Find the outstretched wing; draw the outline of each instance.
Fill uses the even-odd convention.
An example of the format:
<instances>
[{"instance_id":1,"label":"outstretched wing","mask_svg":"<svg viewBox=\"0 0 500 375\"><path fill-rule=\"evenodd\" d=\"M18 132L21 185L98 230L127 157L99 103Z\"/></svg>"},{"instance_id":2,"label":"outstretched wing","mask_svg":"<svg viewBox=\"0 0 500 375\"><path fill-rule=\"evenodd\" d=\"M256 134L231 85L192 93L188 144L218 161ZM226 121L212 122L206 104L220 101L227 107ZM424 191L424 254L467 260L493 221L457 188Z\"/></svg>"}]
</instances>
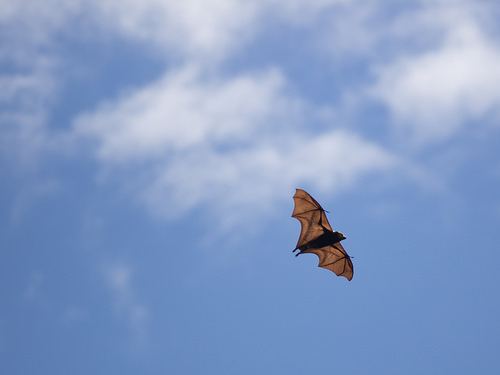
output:
<instances>
[{"instance_id":1,"label":"outstretched wing","mask_svg":"<svg viewBox=\"0 0 500 375\"><path fill-rule=\"evenodd\" d=\"M340 242L326 246L322 248L314 249L307 249L302 251L301 253L312 253L318 256L319 260L318 266L329 270L335 273L336 275L345 277L350 281L353 277L353 266L352 261Z\"/></svg>"},{"instance_id":2,"label":"outstretched wing","mask_svg":"<svg viewBox=\"0 0 500 375\"><path fill-rule=\"evenodd\" d=\"M305 191L301 189L296 189L295 195L293 196L294 202L294 208L292 216L300 221L301 225L301 231L296 248L298 248L312 240L317 238L324 233L323 228L332 231L331 227L326 216L325 211L317 201Z\"/></svg>"}]
</instances>

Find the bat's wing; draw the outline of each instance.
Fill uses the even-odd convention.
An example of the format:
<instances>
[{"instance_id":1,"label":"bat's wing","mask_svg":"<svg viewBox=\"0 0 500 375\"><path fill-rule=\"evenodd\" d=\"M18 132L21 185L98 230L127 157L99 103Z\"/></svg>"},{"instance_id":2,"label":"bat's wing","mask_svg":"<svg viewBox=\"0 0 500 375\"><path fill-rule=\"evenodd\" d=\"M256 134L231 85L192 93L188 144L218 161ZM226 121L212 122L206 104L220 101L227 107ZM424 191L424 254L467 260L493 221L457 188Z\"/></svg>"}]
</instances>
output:
<instances>
[{"instance_id":1,"label":"bat's wing","mask_svg":"<svg viewBox=\"0 0 500 375\"><path fill-rule=\"evenodd\" d=\"M350 281L353 277L353 266L352 261L340 242L326 246L322 248L314 249L307 249L302 251L301 253L312 253L318 256L319 260L318 266L329 270L335 273L336 275L345 277Z\"/></svg>"},{"instance_id":2,"label":"bat's wing","mask_svg":"<svg viewBox=\"0 0 500 375\"><path fill-rule=\"evenodd\" d=\"M292 216L300 221L301 225L301 233L296 248L298 248L312 240L317 238L324 233L323 227L331 231L332 229L326 216L325 211L317 201L305 191L301 189L296 189L296 193L293 197L294 201L294 208Z\"/></svg>"}]
</instances>

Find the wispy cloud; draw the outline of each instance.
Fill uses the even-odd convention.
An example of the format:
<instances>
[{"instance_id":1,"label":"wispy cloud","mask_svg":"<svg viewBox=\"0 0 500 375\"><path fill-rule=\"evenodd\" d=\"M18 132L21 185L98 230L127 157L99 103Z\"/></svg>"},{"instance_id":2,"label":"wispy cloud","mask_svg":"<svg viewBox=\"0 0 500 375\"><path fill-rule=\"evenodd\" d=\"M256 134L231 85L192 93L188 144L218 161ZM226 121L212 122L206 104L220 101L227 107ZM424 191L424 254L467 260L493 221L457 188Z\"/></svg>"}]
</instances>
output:
<instances>
[{"instance_id":1,"label":"wispy cloud","mask_svg":"<svg viewBox=\"0 0 500 375\"><path fill-rule=\"evenodd\" d=\"M500 45L489 36L481 23L489 21L485 13L475 14L471 8L463 5L444 7L426 7L414 16L414 20L406 24L404 28L412 30L415 35L419 35L421 30L427 32L434 29L435 41L429 47L418 50L404 50L390 62L379 67L377 82L372 92L377 97L385 104L392 114L396 128L419 141L445 138L455 133L472 120L479 120L491 112L497 116L500 103L500 92L496 84L500 79Z\"/></svg>"},{"instance_id":2,"label":"wispy cloud","mask_svg":"<svg viewBox=\"0 0 500 375\"><path fill-rule=\"evenodd\" d=\"M28 164L33 163L40 151L45 149L50 142L47 132L47 118L56 99L57 89L62 82L57 78L58 56L53 51L53 34L64 27L66 19L72 7L66 2L58 0L50 0L43 4L29 0L22 4L12 1L2 1L0 12L0 83L2 89L0 96L0 152L7 154L13 161Z\"/></svg>"},{"instance_id":3,"label":"wispy cloud","mask_svg":"<svg viewBox=\"0 0 500 375\"><path fill-rule=\"evenodd\" d=\"M5 111L1 121L10 123L5 149L11 151L14 138L23 150L29 145L46 145L53 142L47 121L50 105L61 82L53 67L60 57L54 48L56 35L73 21L78 30L93 30L92 36L111 36L150 47L153 55L168 62L163 76L114 98L106 97L93 110L77 114L69 131L78 144L88 142L92 144L91 152L104 170L130 172L134 177L125 184L134 197L159 214L179 215L221 197L225 203L216 207L227 210L231 207L269 207L297 184L335 193L351 186L368 174L395 170L403 157L395 154L389 143L383 145L363 136L362 127L346 122L334 122L324 114L357 112L372 104L374 99L391 114L393 125L389 132L405 132L403 148L417 138L424 141L446 137L464 128L466 122L496 111L500 98L494 84L500 77L500 53L495 39L487 33L481 21L489 16L461 1L451 6L425 1L389 13L381 0L362 6L356 1L324 0L311 3L304 0L261 0L253 2L224 0L192 1L129 0L79 1L50 0L50 12L33 1L26 12L14 1L7 2L0 15L7 28L15 31L10 46L20 45L11 56L2 48L2 60L31 61L23 71L12 72L2 78L5 88L1 98L11 109ZM334 50L331 65L345 66L354 57L372 79L363 79L348 87L339 86L340 96L354 98L327 106L318 104L296 89L292 76L286 76L279 66L227 72L224 65L251 42L266 36L259 34L275 22L307 32L322 59Z\"/></svg>"},{"instance_id":4,"label":"wispy cloud","mask_svg":"<svg viewBox=\"0 0 500 375\"><path fill-rule=\"evenodd\" d=\"M79 306L71 305L70 305L63 310L62 315L62 320L65 324L70 325L76 324L88 319L89 317L89 313L87 309Z\"/></svg>"},{"instance_id":5,"label":"wispy cloud","mask_svg":"<svg viewBox=\"0 0 500 375\"><path fill-rule=\"evenodd\" d=\"M285 22L313 24L316 17L326 10L341 4L351 3L351 0L318 0L313 2L302 0L191 0L187 1L165 0L109 0L95 2L94 6L96 18L107 28L131 38L141 40L156 47L168 54L173 54L178 57L207 62L224 60L244 47L246 43L255 38L268 18L280 19Z\"/></svg>"},{"instance_id":6,"label":"wispy cloud","mask_svg":"<svg viewBox=\"0 0 500 375\"><path fill-rule=\"evenodd\" d=\"M31 164L35 153L47 147L50 142L47 136L46 119L53 101L57 83L54 78L54 62L37 55L38 60L31 65L24 67L17 72L0 74L0 85L3 89L0 95L0 123L1 129L0 152L8 153L24 164Z\"/></svg>"},{"instance_id":7,"label":"wispy cloud","mask_svg":"<svg viewBox=\"0 0 500 375\"><path fill-rule=\"evenodd\" d=\"M143 87L113 99L108 98L93 111L78 116L71 131L77 142L90 140L96 144L96 155L104 168L112 169L141 165L141 172L133 185L134 194L156 213L165 214L167 206L176 215L205 204L215 196L225 197L221 210L241 205L251 206L260 198L263 207L274 202L278 191L289 190L298 184L309 183L319 189L341 190L366 173L391 167L397 158L381 147L347 130L338 131L321 116L324 111L292 91L286 77L279 70L266 67L260 71L238 73L228 77L217 64L244 46L247 41L258 36L263 24L270 17L293 23L306 22L313 26L315 17L336 6L348 6L348 1L326 0L311 4L302 0L291 1L264 0L253 2L221 0L176 2L152 0L132 1L76 2L72 5L61 0L52 0L52 11L34 12L39 7L33 3L33 11L23 12L22 7L13 2L3 9L2 18L15 33L16 56L21 56L21 61L33 61L28 70L35 73L10 74L4 78L10 89L5 94L12 109L12 139L17 138L21 150L38 145L42 148L54 141L50 135L53 128L47 121L50 105L60 84L54 69L43 69L43 61L56 61L64 56L53 55L55 36L73 20L82 19L87 22L73 22L76 28L97 25L96 33L117 33L131 40L139 40L172 56L181 57L179 65L168 70L163 77ZM22 126L20 116L27 114L30 106L35 108L26 126ZM322 133L315 133L311 128L320 125ZM11 139L4 147L11 150ZM324 176L319 180L311 171ZM30 25L24 29L18 25Z\"/></svg>"},{"instance_id":8,"label":"wispy cloud","mask_svg":"<svg viewBox=\"0 0 500 375\"><path fill-rule=\"evenodd\" d=\"M25 215L35 202L42 200L59 192L62 186L55 180L47 180L39 179L37 185L26 184L19 189L18 188L17 194L11 202L10 217L11 224L16 224L20 223Z\"/></svg>"},{"instance_id":9,"label":"wispy cloud","mask_svg":"<svg viewBox=\"0 0 500 375\"><path fill-rule=\"evenodd\" d=\"M42 297L42 289L44 281L44 274L38 271L36 271L31 273L28 283L24 291L23 296L26 300L31 301L39 301Z\"/></svg>"},{"instance_id":10,"label":"wispy cloud","mask_svg":"<svg viewBox=\"0 0 500 375\"><path fill-rule=\"evenodd\" d=\"M187 67L175 72L168 72L164 78L117 100L108 103L93 113L80 116L75 122L75 135L94 137L99 141L98 152L100 159L110 162L125 162L137 159L150 159L164 156L170 152L181 151L209 144L237 141L243 142L258 132L269 133L269 128L278 126L267 122L287 110L294 112L295 103L291 102L284 103L279 93L283 88L283 78L276 70L254 75L242 75L232 79L204 79L195 68Z\"/></svg>"},{"instance_id":11,"label":"wispy cloud","mask_svg":"<svg viewBox=\"0 0 500 375\"><path fill-rule=\"evenodd\" d=\"M346 130L309 131L307 127L316 126L322 121L322 110L311 105L290 93L285 77L275 69L264 73L242 75L227 79L207 79L191 67L170 74L160 81L106 105L95 112L81 116L75 123L75 136L97 140L97 155L106 167L128 164L149 170L137 193L155 212L175 216L194 207L215 202L212 208L228 210L243 206L258 212L258 207L272 207L278 195L285 196L295 185L307 183L321 190L340 191L365 174L394 167L398 159L382 148Z\"/></svg>"},{"instance_id":12,"label":"wispy cloud","mask_svg":"<svg viewBox=\"0 0 500 375\"><path fill-rule=\"evenodd\" d=\"M105 280L112 297L112 299L116 313L126 321L133 336L134 344L143 346L146 342L148 333L149 311L146 305L140 302L134 289L132 278L133 276L133 271L131 267L122 263L116 263L105 266L103 269Z\"/></svg>"},{"instance_id":13,"label":"wispy cloud","mask_svg":"<svg viewBox=\"0 0 500 375\"><path fill-rule=\"evenodd\" d=\"M95 2L94 6L97 11L96 18L106 27L134 39L140 40L174 53L181 57L187 56L193 58L205 60L224 57L230 50L243 43L251 34L253 24L259 8L259 2L251 2L236 0L193 0L189 1L159 0L147 0L143 1L131 0L119 1L113 0Z\"/></svg>"},{"instance_id":14,"label":"wispy cloud","mask_svg":"<svg viewBox=\"0 0 500 375\"><path fill-rule=\"evenodd\" d=\"M257 143L230 153L207 148L165 162L164 168L151 180L151 184L146 186L142 195L152 210L169 215L180 213L198 206L208 206L217 213L224 211L224 217L230 222L237 222L236 217L241 209L246 209L247 215L264 213L271 214L275 205L287 197L294 187L307 185L321 191L340 192L349 187L364 175L389 169L395 166L396 159L379 147L346 132L334 131L318 136L311 136L296 134L282 137L276 141Z\"/></svg>"},{"instance_id":15,"label":"wispy cloud","mask_svg":"<svg viewBox=\"0 0 500 375\"><path fill-rule=\"evenodd\" d=\"M188 0L184 1L166 0L86 0L47 0L42 4L35 0L26 0L22 4L12 0L4 0L0 12L0 23L9 30L8 44L0 48L4 55L19 56L21 61L26 61L27 53L41 45L51 45L55 36L64 28L71 27L73 32L75 28L81 28L85 36L90 29L95 34L120 36L128 40L139 41L155 49L155 53L168 57L208 62L212 61L216 62L226 59L256 37L269 19L277 19L288 22L313 25L316 17L329 10L355 2L351 0L319 0L312 2L304 0L256 0L251 2L243 0Z\"/></svg>"}]
</instances>

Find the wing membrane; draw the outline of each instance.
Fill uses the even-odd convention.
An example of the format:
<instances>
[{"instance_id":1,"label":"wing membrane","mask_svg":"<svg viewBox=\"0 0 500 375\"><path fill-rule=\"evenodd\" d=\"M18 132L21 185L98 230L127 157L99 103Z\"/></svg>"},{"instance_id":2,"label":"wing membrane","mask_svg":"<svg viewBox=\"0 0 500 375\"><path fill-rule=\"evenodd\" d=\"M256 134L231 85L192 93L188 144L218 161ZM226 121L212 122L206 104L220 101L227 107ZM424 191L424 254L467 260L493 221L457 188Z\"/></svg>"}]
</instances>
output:
<instances>
[{"instance_id":1,"label":"wing membrane","mask_svg":"<svg viewBox=\"0 0 500 375\"><path fill-rule=\"evenodd\" d=\"M302 189L296 189L296 192L293 198L294 200L294 209L292 215L295 218L301 223L301 232L297 244L297 248L320 236L323 232L323 227L332 232L332 228L326 216L325 211L315 199Z\"/></svg>"},{"instance_id":2,"label":"wing membrane","mask_svg":"<svg viewBox=\"0 0 500 375\"><path fill-rule=\"evenodd\" d=\"M340 242L331 245L329 245L322 248L314 249L307 249L301 252L304 253L311 253L317 255L319 259L318 266L329 270L335 273L336 275L345 277L349 282L353 277L353 268L352 261Z\"/></svg>"}]
</instances>

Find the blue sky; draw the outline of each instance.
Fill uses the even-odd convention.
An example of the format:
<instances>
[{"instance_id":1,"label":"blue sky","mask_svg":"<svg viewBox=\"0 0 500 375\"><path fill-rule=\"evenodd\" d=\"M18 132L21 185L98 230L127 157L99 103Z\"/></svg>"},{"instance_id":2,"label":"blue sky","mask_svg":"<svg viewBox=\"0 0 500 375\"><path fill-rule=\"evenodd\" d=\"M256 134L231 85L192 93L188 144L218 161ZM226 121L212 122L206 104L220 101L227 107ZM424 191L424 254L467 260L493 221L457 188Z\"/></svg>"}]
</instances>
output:
<instances>
[{"instance_id":1,"label":"blue sky","mask_svg":"<svg viewBox=\"0 0 500 375\"><path fill-rule=\"evenodd\" d=\"M0 249L0 371L7 374L298 374L313 373L386 374L497 374L500 325L498 228L500 223L500 88L500 6L494 1L414 1L410 2L335 0L203 0L12 1L0 1ZM329 210L332 226L346 234L345 247L354 258L355 275L352 283L316 266L315 256L292 256L300 224L291 218L293 189L303 187Z\"/></svg>"}]
</instances>

